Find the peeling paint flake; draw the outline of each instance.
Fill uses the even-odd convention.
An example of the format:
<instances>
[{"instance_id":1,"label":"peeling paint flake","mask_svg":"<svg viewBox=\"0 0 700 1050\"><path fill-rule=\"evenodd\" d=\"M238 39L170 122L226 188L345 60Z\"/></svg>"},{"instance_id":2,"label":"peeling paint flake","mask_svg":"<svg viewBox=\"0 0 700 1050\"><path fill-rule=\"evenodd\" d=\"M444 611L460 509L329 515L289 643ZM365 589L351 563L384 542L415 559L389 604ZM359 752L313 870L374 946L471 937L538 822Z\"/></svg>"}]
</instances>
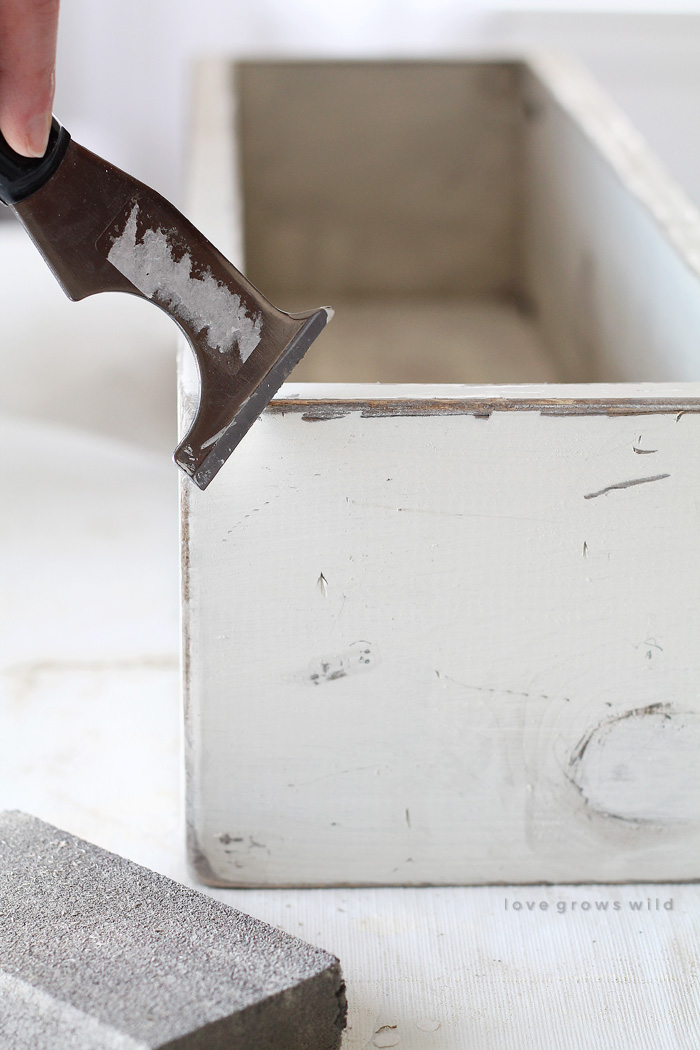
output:
<instances>
[{"instance_id":1,"label":"peeling paint flake","mask_svg":"<svg viewBox=\"0 0 700 1050\"><path fill-rule=\"evenodd\" d=\"M612 484L592 493L584 494L584 499L592 499L605 494L611 491L625 489L643 484L662 480L672 476L666 473L656 475Z\"/></svg>"},{"instance_id":2,"label":"peeling paint flake","mask_svg":"<svg viewBox=\"0 0 700 1050\"><path fill-rule=\"evenodd\" d=\"M312 661L299 677L306 685L317 686L344 678L373 669L378 660L376 649L369 642L363 641L354 642L346 651L322 657L318 660Z\"/></svg>"},{"instance_id":3,"label":"peeling paint flake","mask_svg":"<svg viewBox=\"0 0 700 1050\"><path fill-rule=\"evenodd\" d=\"M206 332L205 341L209 348L221 354L238 354L242 365L259 344L262 334L263 317L259 311L249 315L240 297L219 281L206 268L201 276L192 274L192 257L187 251L177 260L166 230L147 228L139 242L137 226L139 207L135 202L123 231L114 238L107 257L109 262L145 296L163 307L185 326L199 333Z\"/></svg>"}]
</instances>

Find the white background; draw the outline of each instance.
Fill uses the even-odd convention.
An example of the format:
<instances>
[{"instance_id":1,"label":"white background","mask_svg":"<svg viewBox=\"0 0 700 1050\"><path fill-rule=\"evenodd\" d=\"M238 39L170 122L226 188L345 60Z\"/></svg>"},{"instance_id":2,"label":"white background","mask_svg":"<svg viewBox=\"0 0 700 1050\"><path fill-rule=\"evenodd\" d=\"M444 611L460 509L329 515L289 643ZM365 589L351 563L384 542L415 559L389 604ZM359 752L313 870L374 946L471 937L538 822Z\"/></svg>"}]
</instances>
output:
<instances>
[{"instance_id":1,"label":"white background","mask_svg":"<svg viewBox=\"0 0 700 1050\"><path fill-rule=\"evenodd\" d=\"M475 48L552 47L577 54L633 117L687 188L700 200L700 152L695 144L700 104L700 1L692 0L629 2L539 0L539 15L517 0L504 5L490 0L225 0L63 0L60 30L56 113L83 143L175 199L181 199L189 70L193 59L202 54L359 56L460 54Z\"/></svg>"}]
</instances>

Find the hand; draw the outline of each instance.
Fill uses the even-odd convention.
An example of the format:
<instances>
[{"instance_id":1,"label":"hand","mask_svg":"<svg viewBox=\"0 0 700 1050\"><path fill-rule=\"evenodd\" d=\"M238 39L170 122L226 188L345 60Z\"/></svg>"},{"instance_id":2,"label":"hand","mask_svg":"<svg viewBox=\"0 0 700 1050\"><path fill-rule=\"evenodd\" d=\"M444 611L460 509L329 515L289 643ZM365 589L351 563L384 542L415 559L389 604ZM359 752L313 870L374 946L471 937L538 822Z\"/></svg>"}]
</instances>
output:
<instances>
[{"instance_id":1,"label":"hand","mask_svg":"<svg viewBox=\"0 0 700 1050\"><path fill-rule=\"evenodd\" d=\"M40 157L45 153L50 128L54 91L54 78L59 0L0 0L0 130L8 143L16 152L28 157Z\"/></svg>"}]
</instances>

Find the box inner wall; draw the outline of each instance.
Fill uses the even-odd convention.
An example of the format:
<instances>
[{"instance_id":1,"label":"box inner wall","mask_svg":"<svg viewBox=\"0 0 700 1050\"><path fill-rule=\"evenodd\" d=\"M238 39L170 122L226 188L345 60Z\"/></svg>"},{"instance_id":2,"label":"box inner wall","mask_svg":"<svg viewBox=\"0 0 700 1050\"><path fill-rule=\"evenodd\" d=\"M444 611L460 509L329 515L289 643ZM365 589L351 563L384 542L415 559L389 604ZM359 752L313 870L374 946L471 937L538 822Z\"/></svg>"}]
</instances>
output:
<instances>
[{"instance_id":1,"label":"box inner wall","mask_svg":"<svg viewBox=\"0 0 700 1050\"><path fill-rule=\"evenodd\" d=\"M543 339L520 279L523 192L521 70L517 63L242 63L236 71L247 274L277 305L293 311L328 304L337 312L327 332L293 374L299 381L505 383L562 381L567 378Z\"/></svg>"}]
</instances>

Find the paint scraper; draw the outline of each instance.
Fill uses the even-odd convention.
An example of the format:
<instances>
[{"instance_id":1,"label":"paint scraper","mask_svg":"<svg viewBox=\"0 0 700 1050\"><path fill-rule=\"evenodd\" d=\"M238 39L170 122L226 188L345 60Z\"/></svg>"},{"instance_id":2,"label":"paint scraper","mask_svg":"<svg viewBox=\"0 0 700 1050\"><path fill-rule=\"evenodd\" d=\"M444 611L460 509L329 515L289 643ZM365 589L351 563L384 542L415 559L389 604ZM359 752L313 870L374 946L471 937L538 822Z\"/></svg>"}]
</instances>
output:
<instances>
[{"instance_id":1,"label":"paint scraper","mask_svg":"<svg viewBox=\"0 0 700 1050\"><path fill-rule=\"evenodd\" d=\"M0 199L14 210L68 297L76 301L100 292L121 291L148 299L175 319L191 346L199 369L200 400L191 428L174 453L175 463L204 490L332 316L330 307L291 315L274 307L176 208L156 192L74 142L54 118L45 157L31 160L14 152L0 135Z\"/></svg>"}]
</instances>

